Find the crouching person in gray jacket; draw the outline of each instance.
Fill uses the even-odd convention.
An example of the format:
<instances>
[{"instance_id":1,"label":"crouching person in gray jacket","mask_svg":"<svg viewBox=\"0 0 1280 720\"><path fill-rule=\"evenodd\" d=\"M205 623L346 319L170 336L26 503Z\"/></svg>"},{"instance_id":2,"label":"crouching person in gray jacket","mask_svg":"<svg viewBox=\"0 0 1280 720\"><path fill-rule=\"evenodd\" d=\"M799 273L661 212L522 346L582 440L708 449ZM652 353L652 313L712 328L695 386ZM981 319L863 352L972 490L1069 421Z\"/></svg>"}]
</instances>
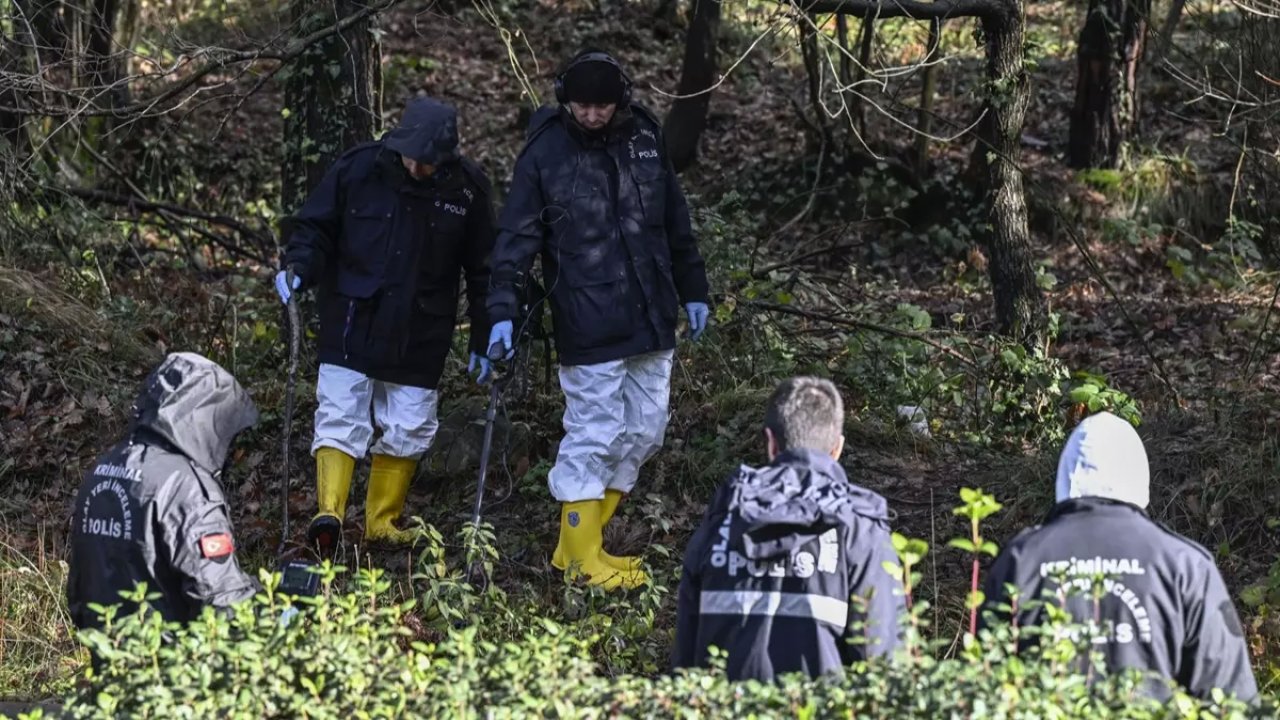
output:
<instances>
[{"instance_id":1,"label":"crouching person in gray jacket","mask_svg":"<svg viewBox=\"0 0 1280 720\"><path fill-rule=\"evenodd\" d=\"M71 531L70 568L67 589L70 616L79 629L101 625L90 604L123 605L122 614L136 610L120 594L145 581L148 592L160 594L152 606L168 621L190 622L208 605L222 609L254 595L260 587L237 563L231 521L219 479L235 436L257 422L258 413L247 392L221 366L193 353L170 354L149 376L135 404L133 421L126 437L97 459L87 474L75 502Z\"/></svg>"},{"instance_id":2,"label":"crouching person in gray jacket","mask_svg":"<svg viewBox=\"0 0 1280 720\"><path fill-rule=\"evenodd\" d=\"M830 381L801 377L784 381L769 401L763 426L769 464L761 468L742 467L718 489L686 553L678 600L677 634L672 663L676 668L707 665L710 646L726 651L728 678L768 680L785 673L804 672L814 678L857 660L891 653L900 644L900 617L906 608L902 587L883 565L898 562L891 543L886 502L881 496L851 483L837 461L844 446L842 397Z\"/></svg>"}]
</instances>

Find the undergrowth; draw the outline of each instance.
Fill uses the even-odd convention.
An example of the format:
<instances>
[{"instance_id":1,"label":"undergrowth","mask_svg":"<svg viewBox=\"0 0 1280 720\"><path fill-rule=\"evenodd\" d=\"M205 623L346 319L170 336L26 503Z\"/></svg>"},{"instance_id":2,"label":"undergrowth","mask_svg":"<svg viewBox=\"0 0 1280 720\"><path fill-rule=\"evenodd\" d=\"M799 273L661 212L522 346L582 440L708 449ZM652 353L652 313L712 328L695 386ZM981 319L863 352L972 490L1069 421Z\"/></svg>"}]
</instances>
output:
<instances>
[{"instance_id":1,"label":"undergrowth","mask_svg":"<svg viewBox=\"0 0 1280 720\"><path fill-rule=\"evenodd\" d=\"M440 534L430 526L418 527L425 546L416 563L414 594L408 599L393 597L382 570L357 570L344 594L333 584L344 567L321 566L321 593L313 598L291 598L277 592L278 575L261 572L265 592L221 616L210 609L188 626L165 622L145 604L145 586L126 595L144 609L122 618L113 607L98 607L105 627L81 633L81 638L102 663L68 698L69 717L535 717L815 717L848 716L878 718L1001 717L1092 718L1245 718L1270 716L1269 700L1251 708L1219 693L1202 703L1177 692L1167 704L1145 697L1141 675L1119 672L1091 686L1082 673L1102 671L1100 656L1091 654L1088 631L1060 614L1048 627L1022 630L997 623L966 636L960 652L944 659L939 640L929 639L929 601L912 596L928 546L923 540L894 536L900 564L886 567L903 579L910 612L902 619L905 644L891 659L855 663L840 674L815 681L789 675L776 683L728 682L718 659L709 670L666 672L666 637L655 636L652 611L671 591L659 582L631 595L603 597L600 591L566 583L560 607L529 608L519 596L467 579L466 567L489 566L498 558L489 528L458 538L468 552L448 558ZM981 522L999 507L989 495L968 489L957 512L971 520L975 547L995 548L978 534ZM1041 639L1018 651L1020 637L1033 633Z\"/></svg>"}]
</instances>

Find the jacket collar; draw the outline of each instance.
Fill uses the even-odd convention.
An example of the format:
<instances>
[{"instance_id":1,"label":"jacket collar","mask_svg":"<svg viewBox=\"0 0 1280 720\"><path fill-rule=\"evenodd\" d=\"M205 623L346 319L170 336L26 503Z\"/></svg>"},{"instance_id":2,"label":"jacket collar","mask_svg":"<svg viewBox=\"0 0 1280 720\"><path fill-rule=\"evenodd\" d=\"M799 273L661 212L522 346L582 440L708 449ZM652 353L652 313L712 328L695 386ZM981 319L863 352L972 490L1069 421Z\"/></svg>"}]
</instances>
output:
<instances>
[{"instance_id":1,"label":"jacket collar","mask_svg":"<svg viewBox=\"0 0 1280 720\"><path fill-rule=\"evenodd\" d=\"M1083 497L1068 500L1058 503L1051 509L1045 520L1046 524L1064 516L1089 513L1102 517L1122 517L1136 515L1143 518L1147 518L1146 512L1141 508L1135 505L1121 501L1098 497Z\"/></svg>"},{"instance_id":2,"label":"jacket collar","mask_svg":"<svg viewBox=\"0 0 1280 720\"><path fill-rule=\"evenodd\" d=\"M807 448L787 449L777 455L769 465L777 467L786 466L809 468L816 472L832 477L845 478L845 472L838 462L831 458L830 454Z\"/></svg>"},{"instance_id":3,"label":"jacket collar","mask_svg":"<svg viewBox=\"0 0 1280 720\"><path fill-rule=\"evenodd\" d=\"M561 105L560 110L561 122L570 136L581 146L586 149L602 149L609 145L617 143L630 136L635 126L635 117L630 107L619 107L610 124L600 131L589 131L578 122L568 107Z\"/></svg>"},{"instance_id":4,"label":"jacket collar","mask_svg":"<svg viewBox=\"0 0 1280 720\"><path fill-rule=\"evenodd\" d=\"M456 189L460 184L463 174L461 166L458 162L448 163L438 168L432 177L420 181L412 178L402 164L399 154L383 146L379 150L376 162L377 171L380 178L394 190L427 196L437 193Z\"/></svg>"}]
</instances>

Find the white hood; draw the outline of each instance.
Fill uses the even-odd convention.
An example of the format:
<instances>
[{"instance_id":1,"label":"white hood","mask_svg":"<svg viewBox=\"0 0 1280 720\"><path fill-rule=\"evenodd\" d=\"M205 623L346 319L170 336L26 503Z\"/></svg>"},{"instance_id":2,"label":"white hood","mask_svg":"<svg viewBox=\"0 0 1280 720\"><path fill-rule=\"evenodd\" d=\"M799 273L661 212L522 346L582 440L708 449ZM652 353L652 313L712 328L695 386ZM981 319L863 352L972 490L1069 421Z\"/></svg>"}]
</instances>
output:
<instances>
[{"instance_id":1,"label":"white hood","mask_svg":"<svg viewBox=\"0 0 1280 720\"><path fill-rule=\"evenodd\" d=\"M1141 439L1130 423L1110 413L1104 412L1089 417L1080 423L1072 433L1060 457L1057 474L1056 502L1085 497L1097 497L1125 502L1145 509L1149 503L1149 470L1148 459Z\"/></svg>"}]
</instances>

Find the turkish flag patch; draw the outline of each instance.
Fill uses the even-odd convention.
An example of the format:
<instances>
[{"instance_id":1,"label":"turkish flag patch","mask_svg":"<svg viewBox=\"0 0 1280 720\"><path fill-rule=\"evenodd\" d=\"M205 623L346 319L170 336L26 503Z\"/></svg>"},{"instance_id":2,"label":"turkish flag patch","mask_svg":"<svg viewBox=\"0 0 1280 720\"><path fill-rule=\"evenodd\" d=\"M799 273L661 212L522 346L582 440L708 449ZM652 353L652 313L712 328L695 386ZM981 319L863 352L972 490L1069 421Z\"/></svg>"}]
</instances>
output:
<instances>
[{"instance_id":1,"label":"turkish flag patch","mask_svg":"<svg viewBox=\"0 0 1280 720\"><path fill-rule=\"evenodd\" d=\"M199 542L203 557L211 559L226 557L234 551L234 544L231 535L227 533L217 533L208 535L201 537Z\"/></svg>"}]
</instances>

